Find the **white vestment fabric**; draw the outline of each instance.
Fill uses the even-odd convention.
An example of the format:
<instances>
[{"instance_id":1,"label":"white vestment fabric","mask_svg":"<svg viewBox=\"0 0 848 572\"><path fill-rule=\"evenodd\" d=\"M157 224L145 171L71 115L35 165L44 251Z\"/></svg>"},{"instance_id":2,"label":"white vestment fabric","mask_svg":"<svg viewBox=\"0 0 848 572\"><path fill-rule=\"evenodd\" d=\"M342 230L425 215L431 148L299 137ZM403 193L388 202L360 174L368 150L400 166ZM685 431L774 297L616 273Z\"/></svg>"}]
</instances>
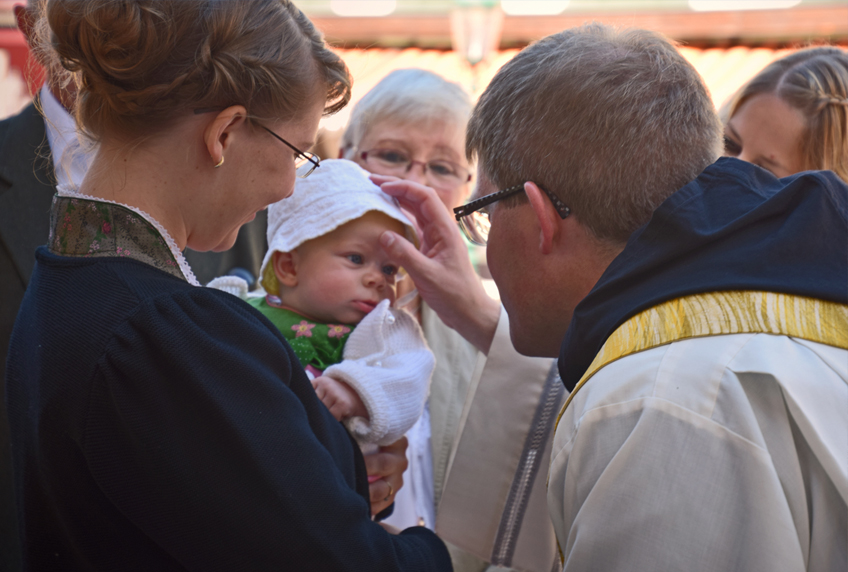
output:
<instances>
[{"instance_id":1,"label":"white vestment fabric","mask_svg":"<svg viewBox=\"0 0 848 572\"><path fill-rule=\"evenodd\" d=\"M688 339L629 355L604 366L578 391L560 420L554 439L547 502L564 559L564 571L764 571L848 571L848 351L781 335L737 334Z\"/></svg>"},{"instance_id":2,"label":"white vestment fabric","mask_svg":"<svg viewBox=\"0 0 848 572\"><path fill-rule=\"evenodd\" d=\"M452 446L434 450L437 484L440 473L439 469L447 461L443 486L437 490L436 532L445 540L483 559L512 569L530 572L549 572L556 558L555 538L545 505L545 479L550 451L553 425L563 392L560 378L548 379L554 361L549 358L531 358L518 354L510 341L508 316L502 306L500 319L488 356L480 356L470 380L464 402L456 397L448 403L455 409L450 419L452 430L447 435L452 441ZM438 382L438 362L430 403L435 435L437 430L435 412L447 410L448 400L442 399L442 407L434 406ZM438 361L441 353L432 340L425 322L425 333ZM550 408L550 418L539 414ZM536 441L532 438L536 432L543 432Z\"/></svg>"}]
</instances>

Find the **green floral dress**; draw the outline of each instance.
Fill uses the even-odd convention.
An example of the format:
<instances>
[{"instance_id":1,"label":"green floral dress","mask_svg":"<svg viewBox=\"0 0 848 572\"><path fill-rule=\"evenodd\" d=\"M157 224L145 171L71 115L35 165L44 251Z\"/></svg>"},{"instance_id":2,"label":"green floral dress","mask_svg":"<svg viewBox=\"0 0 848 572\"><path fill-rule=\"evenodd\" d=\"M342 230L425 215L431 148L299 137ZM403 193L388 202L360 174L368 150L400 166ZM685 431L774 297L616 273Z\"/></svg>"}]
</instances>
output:
<instances>
[{"instance_id":1,"label":"green floral dress","mask_svg":"<svg viewBox=\"0 0 848 572\"><path fill-rule=\"evenodd\" d=\"M355 326L342 324L323 324L307 318L283 306L279 297L271 295L261 298L249 298L248 302L269 319L280 331L290 344L303 367L309 370L311 365L313 375L318 375L328 367L342 361L344 346Z\"/></svg>"}]
</instances>

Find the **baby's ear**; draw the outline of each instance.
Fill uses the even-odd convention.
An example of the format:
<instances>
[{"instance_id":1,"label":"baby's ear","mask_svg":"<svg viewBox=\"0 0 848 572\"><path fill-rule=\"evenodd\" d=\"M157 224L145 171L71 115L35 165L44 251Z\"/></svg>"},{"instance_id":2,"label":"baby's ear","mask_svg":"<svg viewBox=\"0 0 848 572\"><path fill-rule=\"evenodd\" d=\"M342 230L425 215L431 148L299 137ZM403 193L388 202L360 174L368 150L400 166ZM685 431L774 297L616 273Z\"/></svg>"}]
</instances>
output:
<instances>
[{"instance_id":1,"label":"baby's ear","mask_svg":"<svg viewBox=\"0 0 848 572\"><path fill-rule=\"evenodd\" d=\"M296 252L282 252L278 251L273 254L272 260L274 271L278 281L283 286L291 288L296 286L298 282L296 266Z\"/></svg>"}]
</instances>

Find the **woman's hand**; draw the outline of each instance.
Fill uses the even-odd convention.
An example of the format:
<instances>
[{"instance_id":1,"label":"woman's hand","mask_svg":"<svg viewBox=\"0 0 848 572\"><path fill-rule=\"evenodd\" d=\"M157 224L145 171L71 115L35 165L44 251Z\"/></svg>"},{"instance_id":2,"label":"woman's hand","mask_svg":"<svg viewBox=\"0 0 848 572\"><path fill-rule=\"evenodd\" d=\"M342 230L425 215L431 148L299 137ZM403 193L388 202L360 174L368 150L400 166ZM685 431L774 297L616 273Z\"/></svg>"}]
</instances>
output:
<instances>
[{"instance_id":1,"label":"woman's hand","mask_svg":"<svg viewBox=\"0 0 848 572\"><path fill-rule=\"evenodd\" d=\"M500 305L486 293L470 262L466 246L455 222L433 189L411 181L382 176L372 175L371 179L387 193L398 200L401 207L415 217L420 231L420 249L393 232L385 231L381 237L381 244L392 260L408 272L423 299L449 327L453 328L483 353L488 353L500 315Z\"/></svg>"},{"instance_id":2,"label":"woman's hand","mask_svg":"<svg viewBox=\"0 0 848 572\"><path fill-rule=\"evenodd\" d=\"M372 515L375 515L389 507L394 501L394 497L403 484L403 473L408 465L406 454L408 442L405 436L394 443L380 448L378 452L365 456L366 469L370 480L377 478L369 484Z\"/></svg>"}]
</instances>

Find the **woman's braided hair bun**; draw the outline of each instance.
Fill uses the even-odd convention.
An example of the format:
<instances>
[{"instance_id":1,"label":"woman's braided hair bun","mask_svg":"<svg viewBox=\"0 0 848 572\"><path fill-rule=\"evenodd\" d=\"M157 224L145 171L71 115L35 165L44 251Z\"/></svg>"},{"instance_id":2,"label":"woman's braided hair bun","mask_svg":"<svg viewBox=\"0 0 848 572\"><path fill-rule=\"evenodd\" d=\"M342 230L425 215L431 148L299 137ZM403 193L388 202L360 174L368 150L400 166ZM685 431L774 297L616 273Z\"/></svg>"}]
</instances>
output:
<instances>
[{"instance_id":1,"label":"woman's braided hair bun","mask_svg":"<svg viewBox=\"0 0 848 572\"><path fill-rule=\"evenodd\" d=\"M312 24L289 0L49 0L47 16L51 31L51 44L65 68L71 72L78 89L76 111L79 125L97 140L106 134L133 137L142 136L165 126L176 117L200 108L223 108L237 103L245 106L250 116L285 120L293 118L316 97L326 96L325 113L332 113L344 107L350 99L351 80L344 62L328 48Z\"/></svg>"}]
</instances>

